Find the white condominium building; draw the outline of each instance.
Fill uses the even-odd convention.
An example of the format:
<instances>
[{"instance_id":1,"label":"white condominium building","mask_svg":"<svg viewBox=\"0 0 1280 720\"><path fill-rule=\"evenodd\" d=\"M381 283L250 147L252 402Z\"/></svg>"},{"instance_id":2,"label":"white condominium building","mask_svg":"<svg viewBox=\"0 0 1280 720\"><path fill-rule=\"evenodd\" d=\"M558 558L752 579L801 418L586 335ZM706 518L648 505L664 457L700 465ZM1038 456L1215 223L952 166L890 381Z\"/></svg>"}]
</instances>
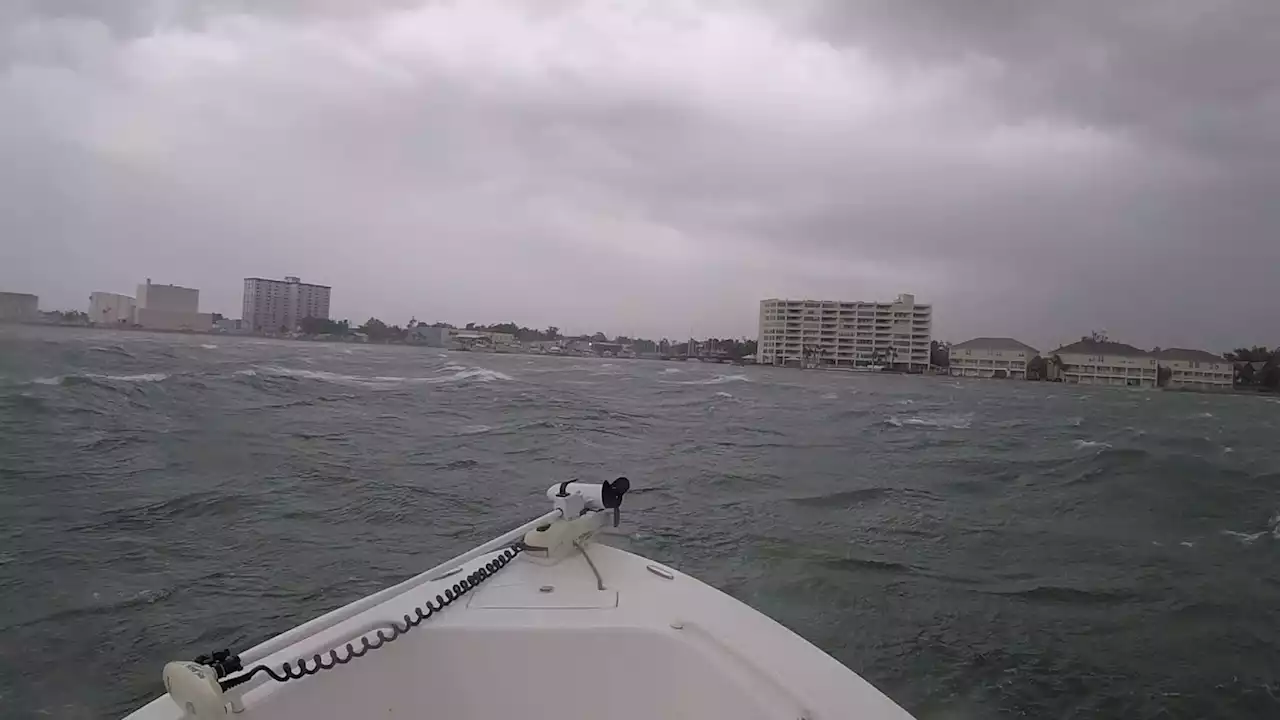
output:
<instances>
[{"instance_id":1,"label":"white condominium building","mask_svg":"<svg viewBox=\"0 0 1280 720\"><path fill-rule=\"evenodd\" d=\"M256 332L294 332L299 322L305 318L329 319L331 287L301 282L298 277L286 277L283 281L259 278L245 278L242 311L242 320L249 330Z\"/></svg>"},{"instance_id":2,"label":"white condominium building","mask_svg":"<svg viewBox=\"0 0 1280 720\"><path fill-rule=\"evenodd\" d=\"M949 373L954 376L973 377L1026 379L1028 364L1039 353L1036 349L1012 338L996 337L980 337L951 346L949 357Z\"/></svg>"},{"instance_id":3,"label":"white condominium building","mask_svg":"<svg viewBox=\"0 0 1280 720\"><path fill-rule=\"evenodd\" d=\"M134 297L120 294L105 292L92 292L90 296L89 318L91 323L100 326L110 326L131 325L136 322L136 302Z\"/></svg>"},{"instance_id":4,"label":"white condominium building","mask_svg":"<svg viewBox=\"0 0 1280 720\"><path fill-rule=\"evenodd\" d=\"M917 303L913 295L903 294L889 302L765 299L760 304L757 362L763 364L845 368L864 367L881 364L908 371L923 371L929 366L932 319L932 305Z\"/></svg>"},{"instance_id":5,"label":"white condominium building","mask_svg":"<svg viewBox=\"0 0 1280 720\"><path fill-rule=\"evenodd\" d=\"M1082 338L1081 341L1061 347L1051 353L1048 360L1058 367L1052 372L1060 373L1062 380L1068 383L1146 387L1157 387L1158 359L1150 352L1122 343Z\"/></svg>"},{"instance_id":6,"label":"white condominium building","mask_svg":"<svg viewBox=\"0 0 1280 720\"><path fill-rule=\"evenodd\" d=\"M1172 348L1154 352L1160 366L1169 368L1168 386L1191 388L1205 390L1227 390L1232 388L1234 383L1234 365L1222 357L1202 350Z\"/></svg>"}]
</instances>

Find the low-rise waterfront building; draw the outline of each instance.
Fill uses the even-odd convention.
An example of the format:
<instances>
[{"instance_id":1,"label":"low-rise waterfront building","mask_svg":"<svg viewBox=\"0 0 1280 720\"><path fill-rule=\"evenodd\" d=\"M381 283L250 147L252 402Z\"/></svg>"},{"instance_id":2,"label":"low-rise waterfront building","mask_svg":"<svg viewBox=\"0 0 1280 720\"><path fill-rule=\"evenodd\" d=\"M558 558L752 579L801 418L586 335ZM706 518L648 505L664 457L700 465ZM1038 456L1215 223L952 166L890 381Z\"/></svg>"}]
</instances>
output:
<instances>
[{"instance_id":1,"label":"low-rise waterfront building","mask_svg":"<svg viewBox=\"0 0 1280 720\"><path fill-rule=\"evenodd\" d=\"M1035 348L1011 338L995 337L980 337L951 346L949 354L949 373L954 376L971 377L1026 379L1028 363L1039 353Z\"/></svg>"},{"instance_id":2,"label":"low-rise waterfront building","mask_svg":"<svg viewBox=\"0 0 1280 720\"><path fill-rule=\"evenodd\" d=\"M1202 350L1172 348L1154 353L1161 367L1169 367L1170 373L1166 387L1206 390L1227 390L1232 388L1234 383L1234 365L1222 357Z\"/></svg>"},{"instance_id":3,"label":"low-rise waterfront building","mask_svg":"<svg viewBox=\"0 0 1280 720\"><path fill-rule=\"evenodd\" d=\"M103 292L94 292L90 294L89 317L89 322L98 326L130 326L136 322L136 302L134 297L115 293Z\"/></svg>"},{"instance_id":4,"label":"low-rise waterfront building","mask_svg":"<svg viewBox=\"0 0 1280 720\"><path fill-rule=\"evenodd\" d=\"M1127 344L1083 337L1079 342L1060 347L1052 353L1048 359L1050 363L1056 365L1059 376L1064 382L1094 385L1157 387L1158 359L1153 353Z\"/></svg>"},{"instance_id":5,"label":"low-rise waterfront building","mask_svg":"<svg viewBox=\"0 0 1280 720\"><path fill-rule=\"evenodd\" d=\"M182 331L199 331L206 332L212 329L212 314L198 312L199 293L197 289L173 285L154 284L148 277L147 282L138 285L134 315L134 324L147 329Z\"/></svg>"},{"instance_id":6,"label":"low-rise waterfront building","mask_svg":"<svg viewBox=\"0 0 1280 720\"><path fill-rule=\"evenodd\" d=\"M241 319L223 318L219 318L213 322L213 329L215 332L230 333L234 333L247 332L248 329Z\"/></svg>"},{"instance_id":7,"label":"low-rise waterfront building","mask_svg":"<svg viewBox=\"0 0 1280 720\"><path fill-rule=\"evenodd\" d=\"M39 318L39 312L38 308L39 302L38 296L32 294L8 292L0 292L0 320L33 320Z\"/></svg>"},{"instance_id":8,"label":"low-rise waterfront building","mask_svg":"<svg viewBox=\"0 0 1280 720\"><path fill-rule=\"evenodd\" d=\"M430 347L445 348L452 347L452 329L445 327L438 327L427 325L417 325L409 330L408 335L409 342L426 345Z\"/></svg>"}]
</instances>

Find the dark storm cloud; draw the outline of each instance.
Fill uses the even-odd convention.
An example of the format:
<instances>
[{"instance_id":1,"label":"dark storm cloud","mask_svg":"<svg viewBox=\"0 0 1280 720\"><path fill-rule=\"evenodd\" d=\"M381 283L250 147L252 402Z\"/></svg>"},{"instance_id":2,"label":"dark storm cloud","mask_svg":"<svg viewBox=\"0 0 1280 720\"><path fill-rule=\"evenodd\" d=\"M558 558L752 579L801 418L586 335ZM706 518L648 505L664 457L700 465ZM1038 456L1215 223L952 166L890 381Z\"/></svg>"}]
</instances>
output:
<instances>
[{"instance_id":1,"label":"dark storm cloud","mask_svg":"<svg viewBox=\"0 0 1280 720\"><path fill-rule=\"evenodd\" d=\"M64 304L94 289L127 290L143 276L201 286L210 309L233 311L238 277L295 273L335 284L337 312L545 323L626 333L751 333L760 296L878 297L905 291L936 303L940 335L1011 334L1045 345L1100 327L1138 343L1218 345L1268 339L1269 310L1252 299L1274 280L1280 212L1270 203L1279 188L1280 99L1274 79L1280 23L1274 3L914 2L685 2L631 7L595 2L98 2L60 0L0 10L0 148L10 160L0 171L1 284L23 283Z\"/></svg>"},{"instance_id":2,"label":"dark storm cloud","mask_svg":"<svg viewBox=\"0 0 1280 720\"><path fill-rule=\"evenodd\" d=\"M1098 324L1135 294L1149 298L1125 325L1134 331L1144 315L1152 336L1223 342L1230 334L1268 326L1263 311L1249 308L1248 294L1275 280L1269 265L1280 259L1280 208L1273 202L1280 187L1280 83L1274 70L1280 60L1280 4L1259 0L1108 2L976 2L851 0L807 5L804 29L843 47L872 48L882 60L893 65L992 63L983 94L1008 125L1048 118L1059 124L1089 129L1125 145L1128 154L1078 187L1056 182L1050 187L1005 188L1005 202L971 204L976 219L959 224L979 232L1011 223L1019 240L1008 245L1033 248L1032 258L1054 259L1053 248L1070 248L1058 261L1074 261L1097 286L1088 293L1049 288L1062 318L1078 317ZM1232 320L1210 318L1219 308L1235 306ZM1039 203L1055 194L1067 202ZM1097 253L1097 264L1079 255Z\"/></svg>"}]
</instances>

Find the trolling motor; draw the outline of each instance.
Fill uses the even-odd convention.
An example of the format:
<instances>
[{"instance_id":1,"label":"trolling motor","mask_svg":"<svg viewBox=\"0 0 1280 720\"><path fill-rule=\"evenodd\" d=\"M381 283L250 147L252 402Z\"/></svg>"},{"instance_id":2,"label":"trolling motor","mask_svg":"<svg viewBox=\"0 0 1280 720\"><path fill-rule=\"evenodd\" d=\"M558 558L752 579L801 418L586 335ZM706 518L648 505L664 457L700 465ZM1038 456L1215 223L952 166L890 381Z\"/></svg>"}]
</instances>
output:
<instances>
[{"instance_id":1,"label":"trolling motor","mask_svg":"<svg viewBox=\"0 0 1280 720\"><path fill-rule=\"evenodd\" d=\"M526 558L542 564L554 564L588 544L611 515L613 528L620 523L620 507L624 496L631 486L627 477L620 477L611 482L606 481L599 484L585 483L575 480L559 483L550 487L546 494L562 518L537 527L526 534L521 544Z\"/></svg>"}]
</instances>

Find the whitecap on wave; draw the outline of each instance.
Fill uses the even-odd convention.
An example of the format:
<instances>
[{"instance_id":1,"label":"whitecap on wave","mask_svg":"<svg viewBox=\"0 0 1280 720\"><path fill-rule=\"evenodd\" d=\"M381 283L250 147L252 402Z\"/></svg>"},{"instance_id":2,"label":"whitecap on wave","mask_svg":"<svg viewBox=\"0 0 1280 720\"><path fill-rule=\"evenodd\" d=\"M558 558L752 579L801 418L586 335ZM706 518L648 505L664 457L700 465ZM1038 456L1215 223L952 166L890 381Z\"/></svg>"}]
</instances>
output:
<instances>
[{"instance_id":1,"label":"whitecap on wave","mask_svg":"<svg viewBox=\"0 0 1280 720\"><path fill-rule=\"evenodd\" d=\"M158 382L168 379L171 375L164 373L151 373L127 375L111 375L86 373L84 374L35 378L31 382L35 384L46 385L56 385L65 384L70 380L77 378L121 382Z\"/></svg>"},{"instance_id":2,"label":"whitecap on wave","mask_svg":"<svg viewBox=\"0 0 1280 720\"><path fill-rule=\"evenodd\" d=\"M163 373L145 373L143 374L114 376L108 375L98 375L90 374L86 376L92 378L112 381L133 382L159 382L169 378L170 375Z\"/></svg>"},{"instance_id":3,"label":"whitecap on wave","mask_svg":"<svg viewBox=\"0 0 1280 720\"><path fill-rule=\"evenodd\" d=\"M1228 530L1223 530L1222 534L1239 540L1246 545L1250 545L1263 536L1268 534L1268 531L1262 531L1254 533L1246 533Z\"/></svg>"},{"instance_id":4,"label":"whitecap on wave","mask_svg":"<svg viewBox=\"0 0 1280 720\"><path fill-rule=\"evenodd\" d=\"M972 414L923 414L914 416L891 416L885 419L885 424L894 427L912 427L946 429L967 429L971 427L972 419Z\"/></svg>"},{"instance_id":5,"label":"whitecap on wave","mask_svg":"<svg viewBox=\"0 0 1280 720\"><path fill-rule=\"evenodd\" d=\"M670 384L691 385L713 385L737 382L750 382L750 379L746 375L737 374L733 375L718 375L712 378L706 378L697 380L679 381L666 381Z\"/></svg>"},{"instance_id":6,"label":"whitecap on wave","mask_svg":"<svg viewBox=\"0 0 1280 720\"><path fill-rule=\"evenodd\" d=\"M1101 441L1094 441L1081 439L1077 439L1072 444L1078 449L1098 448L1103 449L1109 449L1113 447L1110 443Z\"/></svg>"},{"instance_id":7,"label":"whitecap on wave","mask_svg":"<svg viewBox=\"0 0 1280 720\"><path fill-rule=\"evenodd\" d=\"M271 366L263 366L252 369L238 371L234 374L247 376L260 375L316 380L341 384L349 384L375 388L422 384L444 384L465 381L481 382L510 381L511 377L503 373L488 369L451 365L442 369L455 371L451 374L426 377L371 376L346 375L332 372Z\"/></svg>"}]
</instances>

